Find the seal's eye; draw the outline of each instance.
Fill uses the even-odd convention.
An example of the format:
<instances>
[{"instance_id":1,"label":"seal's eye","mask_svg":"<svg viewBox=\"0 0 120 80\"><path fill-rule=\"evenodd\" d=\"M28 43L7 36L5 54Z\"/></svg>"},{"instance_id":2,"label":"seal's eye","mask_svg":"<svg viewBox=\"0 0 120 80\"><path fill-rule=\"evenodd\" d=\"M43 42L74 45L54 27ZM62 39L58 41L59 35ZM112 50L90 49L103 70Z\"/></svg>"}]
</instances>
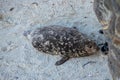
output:
<instances>
[{"instance_id":1,"label":"seal's eye","mask_svg":"<svg viewBox=\"0 0 120 80\"><path fill-rule=\"evenodd\" d=\"M91 44L89 47L90 48L92 48Z\"/></svg>"},{"instance_id":2,"label":"seal's eye","mask_svg":"<svg viewBox=\"0 0 120 80\"><path fill-rule=\"evenodd\" d=\"M92 45L87 46L90 48L92 48Z\"/></svg>"}]
</instances>

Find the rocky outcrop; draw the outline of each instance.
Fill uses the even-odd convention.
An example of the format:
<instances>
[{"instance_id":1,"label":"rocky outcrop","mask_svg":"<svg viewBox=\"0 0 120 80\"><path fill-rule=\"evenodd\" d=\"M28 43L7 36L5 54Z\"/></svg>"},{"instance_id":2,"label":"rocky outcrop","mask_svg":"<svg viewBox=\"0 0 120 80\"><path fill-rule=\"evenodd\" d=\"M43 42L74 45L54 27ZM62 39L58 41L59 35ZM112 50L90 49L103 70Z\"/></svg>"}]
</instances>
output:
<instances>
[{"instance_id":1,"label":"rocky outcrop","mask_svg":"<svg viewBox=\"0 0 120 80\"><path fill-rule=\"evenodd\" d=\"M105 34L107 37L109 41L110 45L110 52L108 56L108 64L114 80L120 80L120 0L95 0L94 3L94 9L96 14L98 18L98 19L103 26L103 31L104 29Z\"/></svg>"}]
</instances>

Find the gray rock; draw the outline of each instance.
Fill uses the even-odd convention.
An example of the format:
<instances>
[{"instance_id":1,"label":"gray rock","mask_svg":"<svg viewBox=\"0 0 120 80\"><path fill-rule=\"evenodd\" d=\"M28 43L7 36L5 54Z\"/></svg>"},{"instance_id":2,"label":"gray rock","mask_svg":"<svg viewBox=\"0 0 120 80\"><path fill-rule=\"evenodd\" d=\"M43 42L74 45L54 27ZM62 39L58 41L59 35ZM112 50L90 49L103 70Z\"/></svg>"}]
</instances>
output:
<instances>
[{"instance_id":1,"label":"gray rock","mask_svg":"<svg viewBox=\"0 0 120 80\"><path fill-rule=\"evenodd\" d=\"M108 59L109 63L108 64L110 68L110 70L112 74L114 80L120 80L120 0L94 0L94 9L99 21L103 24L103 26L105 34L109 40L110 48L110 52L108 56Z\"/></svg>"}]
</instances>

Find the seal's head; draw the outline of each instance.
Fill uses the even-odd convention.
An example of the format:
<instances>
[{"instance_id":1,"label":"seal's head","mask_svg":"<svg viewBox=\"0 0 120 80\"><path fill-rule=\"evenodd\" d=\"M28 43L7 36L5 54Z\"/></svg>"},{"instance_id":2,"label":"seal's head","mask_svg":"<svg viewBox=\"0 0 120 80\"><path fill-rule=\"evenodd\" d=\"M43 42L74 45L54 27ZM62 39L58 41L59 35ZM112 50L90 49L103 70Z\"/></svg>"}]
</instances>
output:
<instances>
[{"instance_id":1,"label":"seal's head","mask_svg":"<svg viewBox=\"0 0 120 80\"><path fill-rule=\"evenodd\" d=\"M85 46L85 50L88 54L92 54L97 52L99 49L99 48L95 42L93 41L87 41L87 42Z\"/></svg>"}]
</instances>

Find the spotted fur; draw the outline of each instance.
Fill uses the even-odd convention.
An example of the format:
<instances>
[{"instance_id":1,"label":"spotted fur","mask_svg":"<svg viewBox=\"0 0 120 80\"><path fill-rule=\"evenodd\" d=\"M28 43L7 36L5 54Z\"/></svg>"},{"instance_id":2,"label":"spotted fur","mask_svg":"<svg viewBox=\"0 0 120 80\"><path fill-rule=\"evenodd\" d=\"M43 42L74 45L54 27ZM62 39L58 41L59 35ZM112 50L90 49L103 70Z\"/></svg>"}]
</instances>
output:
<instances>
[{"instance_id":1,"label":"spotted fur","mask_svg":"<svg viewBox=\"0 0 120 80\"><path fill-rule=\"evenodd\" d=\"M78 57L87 56L91 55L97 52L98 51L98 47L94 41L89 39L87 36L79 32L77 29L73 28L64 27L56 25L52 25L54 26L49 26L41 28L36 29L33 33L32 36L32 43L33 47L37 49L39 51L50 54L55 55L61 55L63 58L62 57L61 61L56 62L56 65L60 65L61 64L68 60L70 58Z\"/></svg>"}]
</instances>

